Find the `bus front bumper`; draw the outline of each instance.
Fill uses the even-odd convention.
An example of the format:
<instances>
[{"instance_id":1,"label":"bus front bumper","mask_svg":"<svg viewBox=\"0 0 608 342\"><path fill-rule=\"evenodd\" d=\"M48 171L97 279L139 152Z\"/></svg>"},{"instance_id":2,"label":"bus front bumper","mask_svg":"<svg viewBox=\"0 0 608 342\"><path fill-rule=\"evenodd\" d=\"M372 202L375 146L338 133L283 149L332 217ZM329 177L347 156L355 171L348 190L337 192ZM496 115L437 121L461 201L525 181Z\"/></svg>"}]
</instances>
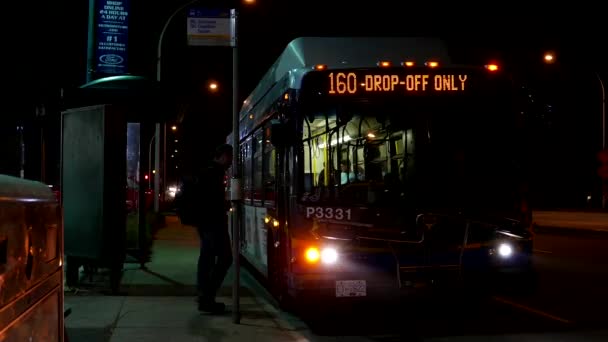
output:
<instances>
[{"instance_id":1,"label":"bus front bumper","mask_svg":"<svg viewBox=\"0 0 608 342\"><path fill-rule=\"evenodd\" d=\"M308 298L321 299L333 299L341 301L376 301L423 297L445 290L459 288L460 282L457 274L445 274L434 279L417 277L400 278L396 271L392 273L321 273L291 274L288 278L288 292L293 298L304 300Z\"/></svg>"}]
</instances>

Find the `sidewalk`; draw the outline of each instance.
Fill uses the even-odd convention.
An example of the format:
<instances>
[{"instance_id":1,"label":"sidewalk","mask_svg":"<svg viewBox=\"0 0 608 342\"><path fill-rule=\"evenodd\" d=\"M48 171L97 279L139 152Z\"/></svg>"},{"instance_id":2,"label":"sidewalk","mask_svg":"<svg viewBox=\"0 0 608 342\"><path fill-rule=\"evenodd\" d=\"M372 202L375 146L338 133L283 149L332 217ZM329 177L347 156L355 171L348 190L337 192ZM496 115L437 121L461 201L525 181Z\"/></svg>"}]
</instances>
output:
<instances>
[{"instance_id":1,"label":"sidewalk","mask_svg":"<svg viewBox=\"0 0 608 342\"><path fill-rule=\"evenodd\" d=\"M180 341L307 341L300 333L308 329L303 323L275 309L268 301L259 286L245 270L241 269L241 295L240 306L242 318L239 325L232 322L232 271L228 276L216 300L226 303L228 312L221 315L202 314L198 312L195 301L195 273L198 254L198 236L193 228L180 225L175 216L167 216L167 226L159 231L154 242L152 258L145 269L140 269L138 264L125 264L120 296L107 296L91 290L65 294L65 305L72 308L72 312L66 319L69 342L93 342Z\"/></svg>"}]
</instances>

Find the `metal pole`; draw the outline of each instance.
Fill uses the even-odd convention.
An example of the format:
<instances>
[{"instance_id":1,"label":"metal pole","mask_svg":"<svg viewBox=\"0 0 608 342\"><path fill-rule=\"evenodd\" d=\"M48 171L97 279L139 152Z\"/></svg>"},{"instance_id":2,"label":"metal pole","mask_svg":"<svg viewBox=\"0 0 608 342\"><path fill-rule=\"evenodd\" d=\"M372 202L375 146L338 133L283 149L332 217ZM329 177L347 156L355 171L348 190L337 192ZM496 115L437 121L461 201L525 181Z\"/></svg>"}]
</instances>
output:
<instances>
[{"instance_id":1,"label":"metal pole","mask_svg":"<svg viewBox=\"0 0 608 342\"><path fill-rule=\"evenodd\" d=\"M96 7L96 0L89 0L88 25L87 53L86 78L86 84L92 81L94 76L95 70L95 29Z\"/></svg>"},{"instance_id":2,"label":"metal pole","mask_svg":"<svg viewBox=\"0 0 608 342\"><path fill-rule=\"evenodd\" d=\"M167 182L166 184L167 179L166 175L167 169L166 165L167 163L167 124L165 121L163 124L163 156L162 163L163 167L162 178L162 188L165 189L167 188ZM166 200L165 195L166 195L166 191L162 191L162 202L164 206L164 204Z\"/></svg>"},{"instance_id":3,"label":"metal pole","mask_svg":"<svg viewBox=\"0 0 608 342\"><path fill-rule=\"evenodd\" d=\"M231 14L234 19L234 42L232 52L233 95L232 102L232 142L234 153L232 168L231 193L232 207L232 217L231 222L234 263L233 300L233 308L232 313L233 323L240 324L240 310L239 306L240 294L240 242L239 215L240 209L239 205L240 197L240 185L239 178L238 159L240 154L239 141L239 126L238 81L238 19L237 10L233 9Z\"/></svg>"},{"instance_id":4,"label":"metal pole","mask_svg":"<svg viewBox=\"0 0 608 342\"><path fill-rule=\"evenodd\" d=\"M24 127L25 126L22 125L18 126L19 135L20 163L20 178L25 178L25 152L24 131Z\"/></svg>"},{"instance_id":5,"label":"metal pole","mask_svg":"<svg viewBox=\"0 0 608 342\"><path fill-rule=\"evenodd\" d=\"M606 96L605 87L600 75L597 71L596 76L600 84L602 93L602 150L606 150ZM608 205L608 194L605 189L606 185L602 184L601 199L601 205L602 209L606 209ZM607 181L605 180L602 182L604 183Z\"/></svg>"},{"instance_id":6,"label":"metal pole","mask_svg":"<svg viewBox=\"0 0 608 342\"><path fill-rule=\"evenodd\" d=\"M155 134L154 139L155 137L155 157L154 168L156 171L154 174L154 212L157 213L159 212L159 200L160 166L160 146L159 142L160 130L160 123L156 123Z\"/></svg>"},{"instance_id":7,"label":"metal pole","mask_svg":"<svg viewBox=\"0 0 608 342\"><path fill-rule=\"evenodd\" d=\"M596 76L600 84L602 93L602 149L606 149L606 94L604 84L599 73L596 72Z\"/></svg>"},{"instance_id":8,"label":"metal pole","mask_svg":"<svg viewBox=\"0 0 608 342\"><path fill-rule=\"evenodd\" d=\"M156 171L154 179L154 211L159 212L160 166L160 123L156 123L155 136L155 169ZM200 0L192 0L177 8L169 17L162 28L157 46L157 57L156 80L159 84L161 80L161 66L162 44L164 36L169 25L174 17L183 9L199 1Z\"/></svg>"},{"instance_id":9,"label":"metal pole","mask_svg":"<svg viewBox=\"0 0 608 342\"><path fill-rule=\"evenodd\" d=\"M46 183L46 147L44 133L44 120L42 120L43 122L41 125L40 130L41 152L41 173L40 178L42 183Z\"/></svg>"},{"instance_id":10,"label":"metal pole","mask_svg":"<svg viewBox=\"0 0 608 342\"><path fill-rule=\"evenodd\" d=\"M152 136L152 138L150 139L148 151L149 152L148 157L148 189L152 188L151 187L151 180L152 174L151 176L152 171L151 164L152 160L152 156L151 152L152 148L152 142L154 141L155 137L156 136ZM153 173L159 172L155 170L155 172Z\"/></svg>"}]
</instances>

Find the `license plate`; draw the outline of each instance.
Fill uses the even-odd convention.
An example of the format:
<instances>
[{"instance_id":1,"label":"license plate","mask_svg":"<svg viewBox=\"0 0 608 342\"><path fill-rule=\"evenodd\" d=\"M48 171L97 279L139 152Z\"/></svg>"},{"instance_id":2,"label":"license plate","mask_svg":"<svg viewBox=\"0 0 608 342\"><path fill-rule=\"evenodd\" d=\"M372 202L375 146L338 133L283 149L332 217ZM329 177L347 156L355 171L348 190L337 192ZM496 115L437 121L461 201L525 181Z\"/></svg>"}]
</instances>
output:
<instances>
[{"instance_id":1,"label":"license plate","mask_svg":"<svg viewBox=\"0 0 608 342\"><path fill-rule=\"evenodd\" d=\"M337 280L336 283L336 297L361 297L366 296L366 280Z\"/></svg>"},{"instance_id":2,"label":"license plate","mask_svg":"<svg viewBox=\"0 0 608 342\"><path fill-rule=\"evenodd\" d=\"M430 283L427 281L404 281L402 284L403 287L415 288L416 289L425 288L429 287Z\"/></svg>"}]
</instances>

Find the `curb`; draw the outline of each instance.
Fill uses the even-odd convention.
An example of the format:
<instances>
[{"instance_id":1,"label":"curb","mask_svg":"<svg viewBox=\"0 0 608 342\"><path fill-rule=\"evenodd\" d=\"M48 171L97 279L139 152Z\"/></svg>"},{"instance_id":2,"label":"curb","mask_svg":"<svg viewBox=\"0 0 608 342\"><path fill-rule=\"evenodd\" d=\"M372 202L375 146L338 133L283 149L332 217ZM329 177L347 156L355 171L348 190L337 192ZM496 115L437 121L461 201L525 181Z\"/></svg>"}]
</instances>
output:
<instances>
[{"instance_id":1,"label":"curb","mask_svg":"<svg viewBox=\"0 0 608 342\"><path fill-rule=\"evenodd\" d=\"M301 342L306 341L310 341L310 336L305 336L310 334L310 330L306 324L296 317L288 313L282 311L278 308L278 304L269 292L256 280L254 276L249 273L248 266L241 263L241 265L247 272L241 272L241 278L247 278L248 284L251 284L251 289L256 296L255 298L263 308L264 310L272 315L276 323L281 329L284 332L296 341Z\"/></svg>"}]
</instances>

